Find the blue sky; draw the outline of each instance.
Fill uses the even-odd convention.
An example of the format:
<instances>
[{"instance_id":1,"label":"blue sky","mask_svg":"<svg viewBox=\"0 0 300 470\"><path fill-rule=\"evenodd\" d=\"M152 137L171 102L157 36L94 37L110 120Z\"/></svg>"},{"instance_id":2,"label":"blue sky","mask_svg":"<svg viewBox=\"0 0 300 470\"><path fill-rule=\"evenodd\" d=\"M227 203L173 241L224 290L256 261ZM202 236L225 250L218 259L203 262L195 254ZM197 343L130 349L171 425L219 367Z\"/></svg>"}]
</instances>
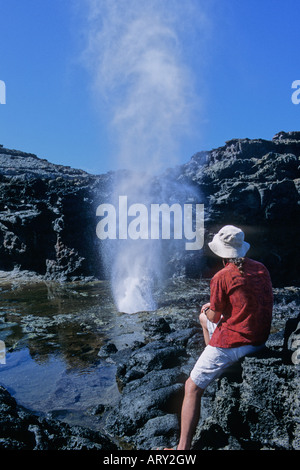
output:
<instances>
[{"instance_id":1,"label":"blue sky","mask_svg":"<svg viewBox=\"0 0 300 470\"><path fill-rule=\"evenodd\" d=\"M0 143L7 147L34 153L53 162L100 174L127 164L116 157L117 130L112 131L111 120L118 107L119 89L111 86L105 99L96 89L96 84L103 82L101 74L95 79L95 67L87 67L82 59L91 33L88 16L92 8L98 13L98 29L105 21L105 0L2 0L0 11L1 18L0 39L0 79L6 83L6 104L0 105ZM199 13L204 12L205 19L200 21L198 15L193 26L193 15L186 16L180 11L172 24L177 35L177 46L180 51L180 61L176 55L177 67L184 66L192 83L192 100L197 104L190 117L191 132L182 132L177 141L177 163L186 163L195 152L219 147L232 138L259 138L270 139L281 130L290 131L299 129L300 106L292 103L292 81L300 80L299 57L300 32L299 23L300 5L299 0L186 0L180 4L189 7L190 1ZM164 7L160 19L161 27L170 7L175 18L179 0L160 0ZM111 0L120 10L120 19L130 1ZM164 152L165 165L174 164L165 147ZM96 53L101 54L102 42L96 45ZM182 23L177 32L176 27L181 17ZM112 102L115 110L109 110Z\"/></svg>"}]
</instances>

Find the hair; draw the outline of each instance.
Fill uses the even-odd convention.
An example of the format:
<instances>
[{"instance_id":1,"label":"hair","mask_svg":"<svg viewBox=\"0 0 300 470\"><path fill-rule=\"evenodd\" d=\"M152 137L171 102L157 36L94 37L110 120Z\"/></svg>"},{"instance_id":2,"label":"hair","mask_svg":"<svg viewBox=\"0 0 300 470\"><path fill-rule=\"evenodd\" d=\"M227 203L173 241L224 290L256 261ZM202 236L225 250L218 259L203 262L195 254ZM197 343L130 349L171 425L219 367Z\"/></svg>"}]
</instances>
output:
<instances>
[{"instance_id":1,"label":"hair","mask_svg":"<svg viewBox=\"0 0 300 470\"><path fill-rule=\"evenodd\" d=\"M234 264L239 270L240 274L243 275L244 275L243 265L244 265L245 258L244 257L240 257L238 258L230 258L225 260L226 262Z\"/></svg>"}]
</instances>

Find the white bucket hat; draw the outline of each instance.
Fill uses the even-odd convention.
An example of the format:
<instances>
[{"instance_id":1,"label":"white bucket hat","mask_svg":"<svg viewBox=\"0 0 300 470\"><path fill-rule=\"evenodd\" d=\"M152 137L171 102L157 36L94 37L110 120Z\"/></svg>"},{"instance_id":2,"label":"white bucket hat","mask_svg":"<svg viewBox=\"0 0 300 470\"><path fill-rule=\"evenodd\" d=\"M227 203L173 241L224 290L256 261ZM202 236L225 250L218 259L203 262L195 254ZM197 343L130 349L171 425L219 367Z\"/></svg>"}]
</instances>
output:
<instances>
[{"instance_id":1,"label":"white bucket hat","mask_svg":"<svg viewBox=\"0 0 300 470\"><path fill-rule=\"evenodd\" d=\"M227 225L220 229L213 239L208 245L213 252L217 255L223 258L233 258L244 257L250 247L250 244L244 241L244 232L240 229L236 227L231 225Z\"/></svg>"}]
</instances>

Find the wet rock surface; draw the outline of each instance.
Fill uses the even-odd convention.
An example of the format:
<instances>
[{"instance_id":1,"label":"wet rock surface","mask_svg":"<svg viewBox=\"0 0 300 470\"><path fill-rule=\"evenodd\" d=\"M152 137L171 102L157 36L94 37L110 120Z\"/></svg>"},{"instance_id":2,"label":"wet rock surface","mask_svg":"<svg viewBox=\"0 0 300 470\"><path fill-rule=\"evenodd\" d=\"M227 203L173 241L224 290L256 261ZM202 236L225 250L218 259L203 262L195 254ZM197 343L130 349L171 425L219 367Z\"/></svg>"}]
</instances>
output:
<instances>
[{"instance_id":1,"label":"wet rock surface","mask_svg":"<svg viewBox=\"0 0 300 470\"><path fill-rule=\"evenodd\" d=\"M105 435L77 426L71 426L61 421L38 417L19 405L4 388L0 385L0 450L108 450L113 451L119 448Z\"/></svg>"},{"instance_id":2,"label":"wet rock surface","mask_svg":"<svg viewBox=\"0 0 300 470\"><path fill-rule=\"evenodd\" d=\"M112 388L107 389L112 399L104 402L100 396L101 379L94 376L90 380L72 381L69 368L62 376L55 379L57 383L53 400L47 400L53 411L46 413L38 413L24 408L2 387L0 391L0 444L2 449L120 449L147 450L163 446L175 446L178 441L180 425L180 414L185 381L204 346L202 331L198 321L197 306L206 302L209 294L209 281L179 280L170 280L157 310L153 312L140 312L133 315L119 314L114 323L113 330L97 340L97 331L102 320L93 311L76 309L72 316L62 312L51 320L33 316L19 318L20 325L24 325L24 337L19 339L20 345L29 341L31 353L38 357L47 353L47 344L53 347L56 341L53 326L59 325L58 334L65 359L68 351L71 366L73 360L86 367L86 361L98 357L104 370L113 366L119 394L112 396ZM275 301L272 329L266 348L259 356L245 358L207 389L202 399L201 418L193 444L193 449L212 450L255 450L264 449L287 450L299 450L299 305L300 291L298 287L274 288ZM93 403L84 398L86 405L86 417L81 426L72 424L65 406L75 411L81 395L87 398L96 392L96 399ZM68 325L75 333L77 347L74 351L66 333ZM76 318L82 328L77 331ZM6 340L9 347L10 335Z\"/></svg>"}]
</instances>

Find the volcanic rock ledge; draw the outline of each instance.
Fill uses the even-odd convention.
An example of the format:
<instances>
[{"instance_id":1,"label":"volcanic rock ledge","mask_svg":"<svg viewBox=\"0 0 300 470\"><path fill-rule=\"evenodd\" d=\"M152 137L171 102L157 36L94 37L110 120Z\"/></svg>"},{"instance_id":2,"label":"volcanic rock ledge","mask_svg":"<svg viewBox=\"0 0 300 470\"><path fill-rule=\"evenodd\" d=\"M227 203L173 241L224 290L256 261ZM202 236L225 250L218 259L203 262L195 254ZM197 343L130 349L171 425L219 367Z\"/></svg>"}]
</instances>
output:
<instances>
[{"instance_id":1,"label":"volcanic rock ledge","mask_svg":"<svg viewBox=\"0 0 300 470\"><path fill-rule=\"evenodd\" d=\"M295 248L300 235L299 201L300 181L299 161L300 157L300 132L278 132L271 141L260 139L232 139L220 148L197 153L186 164L170 170L152 180L149 191L156 203L186 202L189 187L194 196L194 202L203 203L205 208L205 243L202 252L206 256L199 256L199 252L166 249L164 263L170 269L165 275L183 274L189 277L199 277L199 271L205 277L210 277L215 268L215 261L207 247L207 241L224 224L233 224L242 227L251 246L249 256L266 264L271 274L275 286L300 285L299 270L299 252ZM32 154L0 147L0 270L8 271L17 268L34 272L54 280L70 280L93 277L101 280L106 276L100 249L105 247L96 235L96 209L99 204L111 201L112 182L118 177L116 173L95 176L80 170L53 164ZM157 195L163 193L164 200L157 200ZM127 172L119 172L123 177Z\"/></svg>"},{"instance_id":2,"label":"volcanic rock ledge","mask_svg":"<svg viewBox=\"0 0 300 470\"><path fill-rule=\"evenodd\" d=\"M206 152L200 152L194 155L189 162L181 167L178 181L194 183L205 205L205 219L206 241L222 226L228 224L237 225L245 231L246 238L251 245L249 256L262 262L269 268L274 286L299 285L299 255L295 249L295 243L300 234L299 202L300 162L300 132L278 132L271 141L260 139L233 139L227 142L225 146ZM205 243L203 251L208 262L202 267L192 259L191 271L200 269L208 273L213 262Z\"/></svg>"},{"instance_id":3,"label":"volcanic rock ledge","mask_svg":"<svg viewBox=\"0 0 300 470\"><path fill-rule=\"evenodd\" d=\"M32 271L50 280L71 280L92 277L102 277L102 265L95 235L95 222L96 203L107 196L104 189L109 178L109 174L96 177L83 171L51 163L34 155L0 147L0 269L8 271L15 269Z\"/></svg>"},{"instance_id":4,"label":"volcanic rock ledge","mask_svg":"<svg viewBox=\"0 0 300 470\"><path fill-rule=\"evenodd\" d=\"M194 449L257 449L300 450L299 379L299 252L296 248L300 234L299 209L299 182L300 132L279 132L272 141L241 139L233 139L221 148L196 154L186 165L171 170L154 181L157 188L165 180L175 182L170 184L169 201L176 199L175 186L186 184L194 188L205 208L205 241L225 223L235 224L243 228L251 245L249 256L265 263L270 271L275 289L275 302L273 330L262 356L245 358L236 370L219 379L206 393L203 403L202 419L194 443ZM33 272L52 280L69 280L94 277L102 279L105 275L102 262L100 241L95 238L96 207L103 202L109 202L112 174L93 176L81 171L52 164L33 155L0 147L0 269L7 271ZM162 445L175 445L178 439L179 425L178 417L182 399L184 383L201 349L201 331L196 323L178 322L165 319L144 326L149 332L149 342L135 344L134 348L116 351L112 344L104 353L118 365L118 379L122 388L122 399L116 407L104 411L103 420L107 433L118 437L133 448L146 449ZM63 424L42 420L18 406L4 389L0 389L1 448L106 448L115 448L110 439L80 432ZM166 261L172 274L184 272L185 276L208 277L215 271L215 261L204 245L202 258L199 254L175 253Z\"/></svg>"},{"instance_id":5,"label":"volcanic rock ledge","mask_svg":"<svg viewBox=\"0 0 300 470\"><path fill-rule=\"evenodd\" d=\"M16 403L15 399L0 385L0 450L95 450L109 450L114 451L119 448L107 437L100 433L94 432L78 426L71 426L62 422L39 417L28 411Z\"/></svg>"},{"instance_id":6,"label":"volcanic rock ledge","mask_svg":"<svg viewBox=\"0 0 300 470\"><path fill-rule=\"evenodd\" d=\"M201 281L197 290L186 283L178 299L170 299L149 317L149 312L139 315L144 334L129 346L122 339L122 330L117 343L122 345L119 350L113 342L106 343L99 351L100 359L116 365L116 378L120 389L119 402L108 405L100 404L89 411L101 433L77 426L72 426L58 420L38 416L18 405L7 391L0 387L0 449L15 450L120 450L127 449L147 450L163 446L174 446L178 442L180 423L180 413L184 389L184 383L204 346L201 328L197 320L197 305L204 303L209 293L208 282ZM246 357L217 380L206 390L202 400L201 418L193 444L193 450L300 450L299 366L300 320L299 307L300 287L274 288L274 310L271 333L264 351L258 355Z\"/></svg>"},{"instance_id":7,"label":"volcanic rock ledge","mask_svg":"<svg viewBox=\"0 0 300 470\"><path fill-rule=\"evenodd\" d=\"M272 331L264 350L254 356L245 357L207 388L202 399L201 419L195 436L193 450L300 450L299 364L300 324L299 303L300 289L274 289L275 301ZM120 403L103 414L104 426L109 435L117 436L131 448L147 450L163 446L171 447L178 443L180 424L180 413L184 390L184 383L204 345L200 327L193 321L183 322L158 317L144 324L144 328L149 334L149 343L136 343L133 348L117 351L112 344L103 349L102 354L118 365L117 376L122 388ZM287 311L289 318L286 322Z\"/></svg>"}]
</instances>

